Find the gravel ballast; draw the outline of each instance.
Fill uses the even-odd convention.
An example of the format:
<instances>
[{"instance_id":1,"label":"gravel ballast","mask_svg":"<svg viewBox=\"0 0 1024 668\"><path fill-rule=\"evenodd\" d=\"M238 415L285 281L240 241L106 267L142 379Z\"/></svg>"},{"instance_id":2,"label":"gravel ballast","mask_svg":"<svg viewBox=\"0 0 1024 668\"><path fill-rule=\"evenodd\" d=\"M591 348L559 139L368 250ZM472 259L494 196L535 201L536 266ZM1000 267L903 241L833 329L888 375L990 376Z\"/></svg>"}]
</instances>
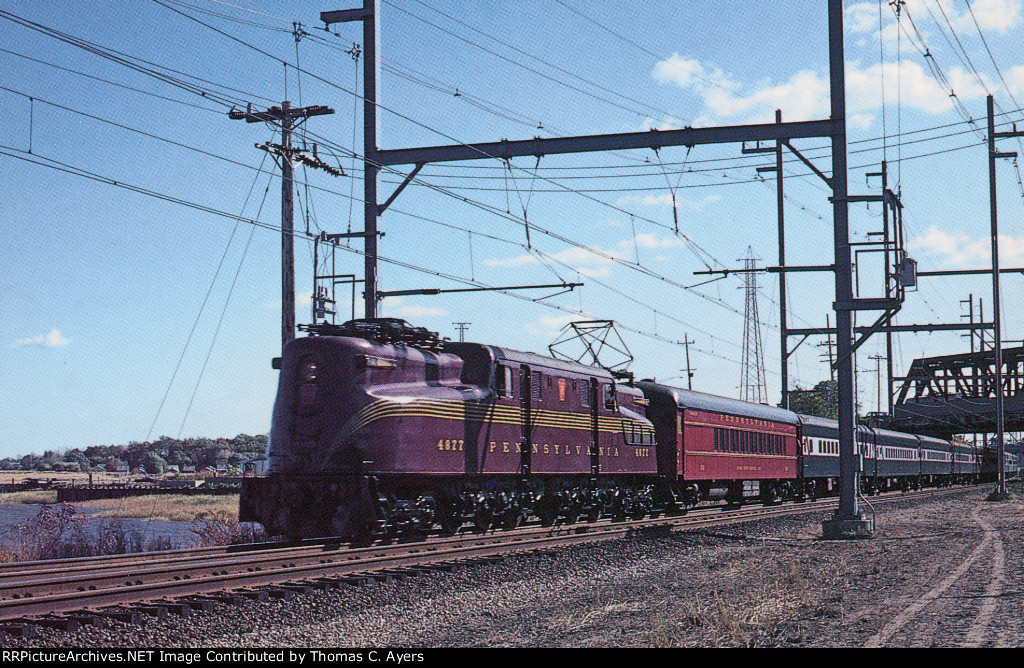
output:
<instances>
[{"instance_id":1,"label":"gravel ballast","mask_svg":"<svg viewBox=\"0 0 1024 668\"><path fill-rule=\"evenodd\" d=\"M820 540L823 512L726 527L713 532L646 535L541 554L511 556L496 564L426 575L395 582L314 592L310 595L237 606L218 604L213 612L149 620L142 626L113 622L105 629L84 627L73 634L41 628L36 639L2 638L3 645L29 647L389 647L536 646L601 647L719 646L1015 646L1024 644L1015 593L1024 589L1023 505L1016 501L993 503L983 501L988 489L976 488L938 499L901 501L877 507L875 539L839 542Z\"/></svg>"}]
</instances>

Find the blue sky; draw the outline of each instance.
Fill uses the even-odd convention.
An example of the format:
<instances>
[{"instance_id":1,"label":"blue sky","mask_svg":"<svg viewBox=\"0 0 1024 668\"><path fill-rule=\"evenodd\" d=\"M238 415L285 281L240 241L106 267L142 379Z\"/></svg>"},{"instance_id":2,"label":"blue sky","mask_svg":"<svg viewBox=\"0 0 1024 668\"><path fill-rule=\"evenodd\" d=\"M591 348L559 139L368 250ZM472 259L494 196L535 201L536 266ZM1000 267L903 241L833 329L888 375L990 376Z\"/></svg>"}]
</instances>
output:
<instances>
[{"instance_id":1,"label":"blue sky","mask_svg":"<svg viewBox=\"0 0 1024 668\"><path fill-rule=\"evenodd\" d=\"M228 120L230 105L326 104L337 112L307 122L322 157L344 168L346 177L298 172L297 229L334 233L361 229L361 145L358 65L346 51L362 39L355 23L322 31L318 12L350 6L268 1L94 2L1 2L0 212L5 232L0 279L0 456L168 436L226 436L267 431L277 374L269 365L279 346L279 233L214 214L213 210L278 226L280 180L255 143L277 140L273 128ZM764 263L776 263L775 186L755 172L772 157L742 155L736 145L514 159L510 169L498 160L430 165L381 218L382 290L466 286L436 273L488 286L582 280L584 288L535 303L493 292L386 299L380 310L456 338L455 322L471 322L467 338L542 353L576 312L621 322L637 375L682 383L685 334L691 338L695 388L737 397L741 371L744 293L736 276L688 290L707 266L740 266L749 246ZM386 0L382 10L381 148L769 121L780 107L785 121L829 115L825 7L795 2L646 2ZM1021 0L911 0L898 20L888 3L846 3L846 41L851 193L877 192L865 175L887 158L905 204L909 248L922 269L981 268L989 261L987 163L981 136L965 122L963 109L983 127L987 91L995 94L1000 122L1022 121L1015 99L1024 100ZM794 160L786 170L788 262L827 265L833 257L826 186ZM957 321L971 292L991 311L990 281L979 278L924 279L897 319L901 324ZM1021 186L1013 163L999 162L1002 266L1024 266ZM832 300L832 277L808 273L790 281L791 327L823 326ZM760 314L770 400L779 396L776 278L761 276ZM958 352L969 344L956 333L900 335L896 351L898 374L917 356ZM816 339L805 342L791 361L792 382L806 388L828 376ZM1022 338L1021 276L1003 279L1005 339ZM308 322L312 267L310 244L296 239L298 321ZM865 409L874 410L877 337L861 349L859 387ZM10 20L13 16L119 53L134 69ZM850 214L854 241L879 228L879 209L856 206ZM830 164L825 140L802 140L795 144L827 172ZM878 268L865 261L859 276L864 297L882 283ZM338 252L337 272L362 274L360 254ZM88 171L149 195L54 169ZM395 187L395 174L381 176L382 201ZM523 209L534 228L527 248ZM1003 140L1000 149L1021 151L1019 142ZM682 236L674 234L673 192ZM204 211L153 194L201 205Z\"/></svg>"}]
</instances>

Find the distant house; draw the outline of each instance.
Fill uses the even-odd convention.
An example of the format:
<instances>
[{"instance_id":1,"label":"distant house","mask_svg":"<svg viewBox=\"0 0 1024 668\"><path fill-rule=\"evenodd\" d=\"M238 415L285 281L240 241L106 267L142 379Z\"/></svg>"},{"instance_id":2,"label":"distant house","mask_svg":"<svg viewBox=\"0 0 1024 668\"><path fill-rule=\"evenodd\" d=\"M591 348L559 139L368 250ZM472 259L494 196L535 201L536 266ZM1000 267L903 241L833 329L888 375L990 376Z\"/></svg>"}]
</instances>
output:
<instances>
[{"instance_id":1,"label":"distant house","mask_svg":"<svg viewBox=\"0 0 1024 668\"><path fill-rule=\"evenodd\" d=\"M168 465L166 469L166 473L171 474L176 474L180 473L180 465Z\"/></svg>"},{"instance_id":2,"label":"distant house","mask_svg":"<svg viewBox=\"0 0 1024 668\"><path fill-rule=\"evenodd\" d=\"M269 464L268 460L264 458L244 462L244 475L249 476L260 476L264 475L268 472Z\"/></svg>"},{"instance_id":3,"label":"distant house","mask_svg":"<svg viewBox=\"0 0 1024 668\"><path fill-rule=\"evenodd\" d=\"M129 473L130 470L128 465L126 464L121 464L123 465L118 465L115 470L115 472L120 473Z\"/></svg>"},{"instance_id":4,"label":"distant house","mask_svg":"<svg viewBox=\"0 0 1024 668\"><path fill-rule=\"evenodd\" d=\"M182 468L182 473L196 473L196 466L194 465L184 465Z\"/></svg>"}]
</instances>

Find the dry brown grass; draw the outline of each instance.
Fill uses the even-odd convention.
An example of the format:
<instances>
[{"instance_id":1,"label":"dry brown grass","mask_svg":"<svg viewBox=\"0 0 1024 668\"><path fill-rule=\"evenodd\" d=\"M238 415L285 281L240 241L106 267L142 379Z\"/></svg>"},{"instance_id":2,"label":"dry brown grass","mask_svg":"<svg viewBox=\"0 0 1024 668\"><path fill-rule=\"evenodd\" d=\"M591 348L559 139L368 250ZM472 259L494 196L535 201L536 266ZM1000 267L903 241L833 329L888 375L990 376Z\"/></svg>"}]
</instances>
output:
<instances>
[{"instance_id":1,"label":"dry brown grass","mask_svg":"<svg viewBox=\"0 0 1024 668\"><path fill-rule=\"evenodd\" d=\"M17 492L0 494L0 505L35 504L55 504L57 500L57 494L56 490L29 490Z\"/></svg>"},{"instance_id":2,"label":"dry brown grass","mask_svg":"<svg viewBox=\"0 0 1024 668\"><path fill-rule=\"evenodd\" d=\"M83 508L103 509L96 517L141 518L157 520L190 522L209 516L222 516L230 520L237 521L238 516L239 494L219 495L195 494L155 494L115 499L102 499L78 502L76 506Z\"/></svg>"},{"instance_id":3,"label":"dry brown grass","mask_svg":"<svg viewBox=\"0 0 1024 668\"><path fill-rule=\"evenodd\" d=\"M695 597L667 609L656 619L653 630L653 644L659 647L676 647L690 645L722 647L754 647L776 645L781 625L797 604L789 593L772 586L763 586L747 596L736 596L735 592L712 591L709 595Z\"/></svg>"}]
</instances>

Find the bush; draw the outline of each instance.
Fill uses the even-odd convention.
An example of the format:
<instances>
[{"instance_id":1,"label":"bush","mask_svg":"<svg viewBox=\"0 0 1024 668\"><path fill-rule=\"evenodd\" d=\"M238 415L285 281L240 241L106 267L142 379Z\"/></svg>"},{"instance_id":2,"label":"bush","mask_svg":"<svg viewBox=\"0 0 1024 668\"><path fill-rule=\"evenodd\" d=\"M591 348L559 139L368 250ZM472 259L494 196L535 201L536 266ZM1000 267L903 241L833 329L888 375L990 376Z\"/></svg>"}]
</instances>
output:
<instances>
[{"instance_id":1,"label":"bush","mask_svg":"<svg viewBox=\"0 0 1024 668\"><path fill-rule=\"evenodd\" d=\"M242 523L228 516L222 512L206 514L194 521L190 531L198 536L194 544L197 547L207 547L262 542L268 539L264 529L258 525L247 523Z\"/></svg>"},{"instance_id":2,"label":"bush","mask_svg":"<svg viewBox=\"0 0 1024 668\"><path fill-rule=\"evenodd\" d=\"M147 540L145 535L118 522L106 522L93 529L87 517L79 513L73 505L66 503L52 505L43 505L38 514L23 525L10 528L0 539L0 561L23 561L130 553L171 548L167 537L160 537L153 541Z\"/></svg>"}]
</instances>

